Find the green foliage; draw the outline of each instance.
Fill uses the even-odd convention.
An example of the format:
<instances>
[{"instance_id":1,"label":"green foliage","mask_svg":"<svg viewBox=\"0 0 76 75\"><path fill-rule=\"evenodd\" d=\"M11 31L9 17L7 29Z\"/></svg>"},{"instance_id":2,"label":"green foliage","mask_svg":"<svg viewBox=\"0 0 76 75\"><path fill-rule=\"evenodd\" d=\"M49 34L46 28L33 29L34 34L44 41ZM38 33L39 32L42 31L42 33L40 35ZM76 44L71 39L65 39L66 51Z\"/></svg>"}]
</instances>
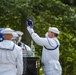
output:
<instances>
[{"instance_id":1,"label":"green foliage","mask_svg":"<svg viewBox=\"0 0 76 75\"><path fill-rule=\"evenodd\" d=\"M59 39L61 44L60 49L60 62L62 66L63 70L63 75L76 75L76 61L75 63L76 59L76 43L75 45L76 41L76 9L75 4L70 5L66 3L65 3L61 0L6 0L8 1L4 0L0 0L0 27L10 27L16 30L22 30L24 32L23 41L24 43L24 41L28 42L29 45L31 38L29 38L29 35L26 29L25 22L25 21L27 17L31 17L33 19L34 23L34 28L35 32L39 34L42 37L44 37L46 32L48 31L48 27L50 26L54 26L58 28L60 30L60 34L58 38ZM34 43L36 50L36 57L37 55L40 59L41 57L42 47L38 46L34 41ZM75 1L76 0L72 0L71 1ZM70 1L70 0L68 0L66 1ZM28 37L28 41L27 39Z\"/></svg>"}]
</instances>

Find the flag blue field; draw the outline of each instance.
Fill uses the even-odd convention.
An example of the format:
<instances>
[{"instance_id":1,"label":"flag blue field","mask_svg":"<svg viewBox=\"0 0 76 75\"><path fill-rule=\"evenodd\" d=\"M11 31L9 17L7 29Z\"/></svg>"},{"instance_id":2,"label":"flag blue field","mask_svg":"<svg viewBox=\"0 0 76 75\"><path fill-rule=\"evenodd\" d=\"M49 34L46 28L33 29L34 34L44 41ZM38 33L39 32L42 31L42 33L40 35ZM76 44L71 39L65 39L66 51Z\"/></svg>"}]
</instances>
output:
<instances>
[{"instance_id":1,"label":"flag blue field","mask_svg":"<svg viewBox=\"0 0 76 75\"><path fill-rule=\"evenodd\" d=\"M0 28L0 42L4 40L3 35L1 31L6 28Z\"/></svg>"}]
</instances>

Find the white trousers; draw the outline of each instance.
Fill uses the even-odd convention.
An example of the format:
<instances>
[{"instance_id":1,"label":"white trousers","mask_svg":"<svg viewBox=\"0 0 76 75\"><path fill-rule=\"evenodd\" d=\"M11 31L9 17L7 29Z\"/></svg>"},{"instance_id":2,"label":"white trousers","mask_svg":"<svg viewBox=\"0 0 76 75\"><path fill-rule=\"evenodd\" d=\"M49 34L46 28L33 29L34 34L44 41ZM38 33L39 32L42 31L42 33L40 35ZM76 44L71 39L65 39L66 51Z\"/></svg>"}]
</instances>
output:
<instances>
[{"instance_id":1,"label":"white trousers","mask_svg":"<svg viewBox=\"0 0 76 75\"><path fill-rule=\"evenodd\" d=\"M60 65L59 61L50 61L48 62L46 63L48 64L44 64L43 69L44 75L61 75L62 73L61 65Z\"/></svg>"}]
</instances>

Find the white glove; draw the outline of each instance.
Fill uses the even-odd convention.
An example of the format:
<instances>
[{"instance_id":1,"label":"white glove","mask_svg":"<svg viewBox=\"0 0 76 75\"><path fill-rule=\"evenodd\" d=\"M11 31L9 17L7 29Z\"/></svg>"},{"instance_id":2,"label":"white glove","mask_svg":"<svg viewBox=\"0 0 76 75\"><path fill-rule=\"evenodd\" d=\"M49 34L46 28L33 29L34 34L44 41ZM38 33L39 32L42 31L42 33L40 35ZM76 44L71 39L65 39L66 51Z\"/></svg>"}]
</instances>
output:
<instances>
[{"instance_id":1,"label":"white glove","mask_svg":"<svg viewBox=\"0 0 76 75\"><path fill-rule=\"evenodd\" d=\"M35 33L34 32L33 28L30 28L30 26L27 26L27 29L31 36L33 34L31 33Z\"/></svg>"}]
</instances>

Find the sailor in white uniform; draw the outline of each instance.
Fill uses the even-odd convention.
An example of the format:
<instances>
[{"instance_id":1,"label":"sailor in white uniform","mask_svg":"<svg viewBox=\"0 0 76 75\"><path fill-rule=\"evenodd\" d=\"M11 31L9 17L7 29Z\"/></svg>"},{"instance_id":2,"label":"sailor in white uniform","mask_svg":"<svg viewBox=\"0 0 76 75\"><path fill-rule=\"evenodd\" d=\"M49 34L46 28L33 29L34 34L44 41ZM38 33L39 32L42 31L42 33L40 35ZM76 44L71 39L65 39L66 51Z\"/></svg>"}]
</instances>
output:
<instances>
[{"instance_id":1,"label":"sailor in white uniform","mask_svg":"<svg viewBox=\"0 0 76 75\"><path fill-rule=\"evenodd\" d=\"M18 39L17 44L22 48L23 52L23 56L26 57L33 57L34 53L33 55L33 52L30 47L22 42L21 43L23 32L19 31L16 31L16 32L18 35Z\"/></svg>"},{"instance_id":2,"label":"sailor in white uniform","mask_svg":"<svg viewBox=\"0 0 76 75\"><path fill-rule=\"evenodd\" d=\"M27 70L27 58L25 57L32 57L33 55L33 53L30 47L22 42L21 43L23 32L19 31L16 31L16 32L18 36L17 45L21 47L23 52L23 57L25 58L24 61L23 66L24 64L23 70L23 74L25 75Z\"/></svg>"},{"instance_id":3,"label":"sailor in white uniform","mask_svg":"<svg viewBox=\"0 0 76 75\"><path fill-rule=\"evenodd\" d=\"M23 57L21 48L12 42L13 34L15 33L14 30L10 29L11 28L7 28L3 30L2 31L4 40L1 42L0 43L0 75L22 75L23 73Z\"/></svg>"},{"instance_id":4,"label":"sailor in white uniform","mask_svg":"<svg viewBox=\"0 0 76 75\"><path fill-rule=\"evenodd\" d=\"M61 75L62 73L61 64L60 66L59 59L59 48L60 44L57 38L57 37L59 34L59 30L55 27L49 27L48 31L46 35L47 36L43 38L39 36L39 35L34 32L33 28L33 24L32 20L28 18L26 22L27 25L27 29L31 36L34 41L39 45L43 47L42 52L42 59L41 60L44 73L44 75Z\"/></svg>"}]
</instances>

